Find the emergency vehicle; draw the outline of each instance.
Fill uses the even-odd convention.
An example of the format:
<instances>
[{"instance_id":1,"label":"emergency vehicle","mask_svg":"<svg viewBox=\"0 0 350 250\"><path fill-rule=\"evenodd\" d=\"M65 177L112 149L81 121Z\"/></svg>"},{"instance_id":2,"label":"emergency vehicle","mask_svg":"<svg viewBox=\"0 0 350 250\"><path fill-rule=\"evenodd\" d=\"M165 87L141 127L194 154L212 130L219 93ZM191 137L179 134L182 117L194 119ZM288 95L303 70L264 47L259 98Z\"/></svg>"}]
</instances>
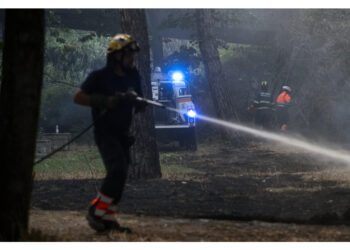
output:
<instances>
[{"instance_id":1,"label":"emergency vehicle","mask_svg":"<svg viewBox=\"0 0 350 250\"><path fill-rule=\"evenodd\" d=\"M162 73L160 68L156 67L154 71L151 75L152 95L153 100L166 106L174 108L180 111L179 113L159 108L154 108L155 125L158 142L167 143L174 141L178 141L181 147L192 150L196 150L197 146L195 133L196 119L195 120L196 114L195 107L192 101L192 97L188 90L184 75L181 71L170 71L166 73Z\"/></svg>"}]
</instances>

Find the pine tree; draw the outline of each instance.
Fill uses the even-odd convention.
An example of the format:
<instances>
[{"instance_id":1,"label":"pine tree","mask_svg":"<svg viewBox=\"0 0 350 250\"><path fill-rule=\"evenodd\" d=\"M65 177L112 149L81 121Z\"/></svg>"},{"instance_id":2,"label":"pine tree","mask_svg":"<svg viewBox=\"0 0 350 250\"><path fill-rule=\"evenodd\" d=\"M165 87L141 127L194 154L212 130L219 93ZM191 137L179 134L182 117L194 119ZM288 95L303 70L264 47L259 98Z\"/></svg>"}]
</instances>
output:
<instances>
[{"instance_id":1,"label":"pine tree","mask_svg":"<svg viewBox=\"0 0 350 250\"><path fill-rule=\"evenodd\" d=\"M155 131L155 125L152 107L147 107L147 111L144 113L135 115L132 130L136 137L136 141L134 145L131 149L131 158L132 162L129 171L129 178L135 179L146 178L153 178L160 177L161 175L159 159L159 154L156 142ZM140 47L140 51L137 57L138 58L136 65L141 76L141 83L144 95L146 98L151 99L152 97L150 77L150 60L148 35L145 9L120 9L119 13L121 20L121 24L123 32L130 34L138 43Z\"/></svg>"}]
</instances>

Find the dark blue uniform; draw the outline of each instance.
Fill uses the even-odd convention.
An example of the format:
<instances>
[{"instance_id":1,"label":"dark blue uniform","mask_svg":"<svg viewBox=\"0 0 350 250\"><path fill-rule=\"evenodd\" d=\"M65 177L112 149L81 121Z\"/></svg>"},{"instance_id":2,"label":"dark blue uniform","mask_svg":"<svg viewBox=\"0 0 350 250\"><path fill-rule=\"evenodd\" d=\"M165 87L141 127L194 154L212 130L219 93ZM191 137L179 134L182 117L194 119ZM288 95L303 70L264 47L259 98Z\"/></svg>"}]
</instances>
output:
<instances>
[{"instance_id":1,"label":"dark blue uniform","mask_svg":"<svg viewBox=\"0 0 350 250\"><path fill-rule=\"evenodd\" d=\"M264 91L260 91L262 92L257 93L255 99L253 103L255 110L255 122L256 124L261 126L264 128L270 128L271 126L272 112L273 101L272 96L269 92Z\"/></svg>"},{"instance_id":2,"label":"dark blue uniform","mask_svg":"<svg viewBox=\"0 0 350 250\"><path fill-rule=\"evenodd\" d=\"M129 149L133 142L133 138L129 136L129 129L132 121L133 109L133 104L125 101L120 101L114 108L106 110L99 108L92 107L92 115L94 123L94 135L95 141L100 153L107 171L106 177L103 181L100 191L104 194L114 199L113 203L117 204L120 200L127 176L129 160ZM126 76L121 77L115 74L111 68L105 67L105 68L92 72L82 84L81 89L88 94L96 94L108 96L113 96L117 92L125 92L129 90L134 90L139 96L143 96L141 90L140 77L136 69L131 70Z\"/></svg>"}]
</instances>

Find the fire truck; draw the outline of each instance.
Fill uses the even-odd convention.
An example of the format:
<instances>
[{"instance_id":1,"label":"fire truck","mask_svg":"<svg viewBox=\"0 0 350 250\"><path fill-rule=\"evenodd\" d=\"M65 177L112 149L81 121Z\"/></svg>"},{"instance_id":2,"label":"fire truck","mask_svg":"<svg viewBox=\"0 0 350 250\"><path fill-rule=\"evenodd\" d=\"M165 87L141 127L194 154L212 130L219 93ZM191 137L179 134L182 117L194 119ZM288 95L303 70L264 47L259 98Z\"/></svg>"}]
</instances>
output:
<instances>
[{"instance_id":1,"label":"fire truck","mask_svg":"<svg viewBox=\"0 0 350 250\"><path fill-rule=\"evenodd\" d=\"M166 73L162 73L160 68L156 67L154 71L151 75L152 91L152 99L166 106L177 109L179 113L159 108L154 108L155 126L156 130L157 140L162 143L168 143L174 141L179 142L180 147L195 151L197 147L195 131L196 121L196 114L195 107L192 101L192 97L189 92L187 84L184 75L181 71L170 71Z\"/></svg>"}]
</instances>

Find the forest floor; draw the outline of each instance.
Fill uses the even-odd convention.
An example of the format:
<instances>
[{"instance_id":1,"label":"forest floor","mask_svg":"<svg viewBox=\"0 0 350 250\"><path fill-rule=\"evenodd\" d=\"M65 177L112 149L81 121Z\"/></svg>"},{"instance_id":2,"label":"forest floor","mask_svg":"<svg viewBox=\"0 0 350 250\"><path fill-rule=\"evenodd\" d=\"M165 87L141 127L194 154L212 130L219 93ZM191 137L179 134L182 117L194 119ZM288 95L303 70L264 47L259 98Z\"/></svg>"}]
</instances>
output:
<instances>
[{"instance_id":1,"label":"forest floor","mask_svg":"<svg viewBox=\"0 0 350 250\"><path fill-rule=\"evenodd\" d=\"M200 144L196 152L172 150L161 154L163 177L158 179L131 181L127 183L122 201L119 206L119 223L132 229L132 234L115 232L103 233L96 233L88 226L85 216L89 203L95 196L103 175L68 174L64 177L37 175L35 178L30 219L30 228L56 237L56 241L210 241L255 241L350 241L350 169L347 165L328 160L319 160L308 153L272 144L266 144L261 141L252 143L240 148L225 145L211 144Z\"/></svg>"}]
</instances>

